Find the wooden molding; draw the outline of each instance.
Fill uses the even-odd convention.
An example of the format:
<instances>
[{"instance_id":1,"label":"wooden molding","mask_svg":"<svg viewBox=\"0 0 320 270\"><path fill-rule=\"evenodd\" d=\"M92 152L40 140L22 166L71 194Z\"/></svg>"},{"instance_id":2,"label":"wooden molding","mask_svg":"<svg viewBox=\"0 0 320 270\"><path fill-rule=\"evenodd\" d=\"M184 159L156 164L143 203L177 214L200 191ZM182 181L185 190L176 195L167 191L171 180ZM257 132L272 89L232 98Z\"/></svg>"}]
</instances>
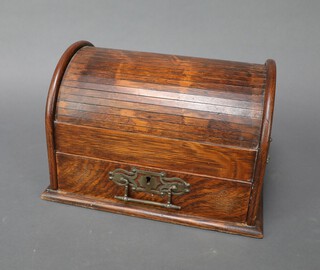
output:
<instances>
[{"instance_id":1,"label":"wooden molding","mask_svg":"<svg viewBox=\"0 0 320 270\"><path fill-rule=\"evenodd\" d=\"M261 131L260 145L257 158L252 190L250 202L248 212L248 218L247 223L250 225L254 225L258 215L259 205L260 199L262 192L263 183L268 155L270 143L274 106L275 99L276 79L276 66L275 61L270 59L266 61L267 77L265 92L264 108L264 112Z\"/></svg>"},{"instance_id":2,"label":"wooden molding","mask_svg":"<svg viewBox=\"0 0 320 270\"><path fill-rule=\"evenodd\" d=\"M85 46L93 46L90 42L86 41L78 41L70 46L64 53L61 57L55 69L50 85L47 98L45 114L45 123L46 131L47 149L49 166L50 182L50 188L55 191L58 187L56 162L55 156L54 133L54 122L55 116L56 102L61 82L64 75L67 67L70 61L76 52Z\"/></svg>"}]
</instances>

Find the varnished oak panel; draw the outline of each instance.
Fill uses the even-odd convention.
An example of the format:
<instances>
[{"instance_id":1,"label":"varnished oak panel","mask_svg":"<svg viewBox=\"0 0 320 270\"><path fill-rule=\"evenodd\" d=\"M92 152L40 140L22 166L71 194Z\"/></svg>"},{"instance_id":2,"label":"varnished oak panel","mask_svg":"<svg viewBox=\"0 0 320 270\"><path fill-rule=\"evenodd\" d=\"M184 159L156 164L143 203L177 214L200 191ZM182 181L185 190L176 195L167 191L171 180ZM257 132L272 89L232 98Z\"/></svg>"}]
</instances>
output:
<instances>
[{"instance_id":1,"label":"varnished oak panel","mask_svg":"<svg viewBox=\"0 0 320 270\"><path fill-rule=\"evenodd\" d=\"M251 118L255 119L256 118L260 119L262 116L262 111L250 110L252 109L237 108L229 106L224 106L220 105L199 103L185 101L164 99L158 98L154 98L139 96L124 94L120 93L116 93L104 92L101 96L101 92L96 91L92 93L94 91L90 90L82 91L82 95L74 91L70 94L70 88L68 89L62 89L61 95L61 99L80 103L84 103L108 106L112 106L118 102L132 108L156 108L155 111L161 110L165 111L166 110L170 111L171 108L174 113L174 110L179 111L179 109L185 109L197 112L197 111L204 112L221 114L234 115L240 115L243 117Z\"/></svg>"},{"instance_id":2,"label":"varnished oak panel","mask_svg":"<svg viewBox=\"0 0 320 270\"><path fill-rule=\"evenodd\" d=\"M172 203L181 206L181 210L169 209L163 211L161 207L142 205L139 206L150 211L156 211L161 210L168 215L175 215L177 212L182 215L193 217L205 217L209 219L216 219L233 221L238 222L245 222L251 188L251 184L243 182L217 179L207 177L199 175L185 174L176 172L166 171L166 177L178 177L186 181L190 184L190 193L179 196L172 196ZM146 167L139 167L133 165L83 157L61 153L57 153L58 175L58 182L59 190L67 192L96 198L102 200L107 200L116 203L122 203L114 198L115 195L119 196L123 196L125 187L117 185L109 179L108 173L118 168L129 170L134 166L140 169L155 172L160 172L164 170ZM142 192L131 192L130 197L138 199L148 200L160 202L166 202L166 197L163 198L157 195L152 195ZM125 205L130 204L137 205L137 203L127 202L121 202Z\"/></svg>"},{"instance_id":3,"label":"varnished oak panel","mask_svg":"<svg viewBox=\"0 0 320 270\"><path fill-rule=\"evenodd\" d=\"M121 130L121 131L145 134L168 138L208 143L219 144L223 145L226 141L230 145L234 145L246 148L252 148L257 145L258 141L257 139L249 139L255 135L250 133L242 132L238 130L228 133L218 129L211 129L207 133L205 128L194 126L183 126L171 123L161 122L156 123L151 121L138 118L132 118L125 116L110 115L106 118L103 114L84 111L65 109L59 109L59 116L57 116L57 121L59 122L85 126L89 126L114 130ZM240 136L243 140L240 142L237 140ZM229 134L228 138L224 138L221 136L225 136Z\"/></svg>"},{"instance_id":4,"label":"varnished oak panel","mask_svg":"<svg viewBox=\"0 0 320 270\"><path fill-rule=\"evenodd\" d=\"M57 187L57 170L55 156L54 131L54 122L56 110L56 104L60 85L68 65L73 56L82 48L88 46L93 46L90 42L86 41L78 41L70 46L64 53L61 57L56 67L50 83L46 104L45 117L46 137L49 168L50 180L50 188L56 191Z\"/></svg>"},{"instance_id":5,"label":"varnished oak panel","mask_svg":"<svg viewBox=\"0 0 320 270\"><path fill-rule=\"evenodd\" d=\"M109 49L87 48L79 52L74 61L77 65L72 66L76 71L78 65L84 64L80 69L81 74L86 73L92 74L98 72L102 73L106 72L113 73L117 73L118 76L122 74L131 75L135 78L142 78L145 76L154 81L161 80L161 78L179 81L188 81L196 83L210 82L214 82L220 85L238 85L254 87L263 85L265 81L265 71L263 65L259 65L244 63L223 61L219 63L219 61L208 59L166 55L161 54L113 50ZM105 68L107 64L111 67L107 69Z\"/></svg>"},{"instance_id":6,"label":"varnished oak panel","mask_svg":"<svg viewBox=\"0 0 320 270\"><path fill-rule=\"evenodd\" d=\"M113 50L86 47L80 50L68 66L60 91L58 102L57 119L63 122L100 127L137 132L143 134L152 134L162 137L191 140L254 149L258 147L263 113L263 99L266 76L265 66L260 65L187 57ZM169 132L163 131L162 123L154 120L153 114L165 114L167 119L179 117L183 120L168 128ZM116 116L123 116L131 118L120 125L110 125L110 122L100 119L108 120L110 111ZM190 118L195 126L203 124L203 119L207 119L211 123L203 127L204 137L199 130L194 130L187 124ZM141 120L151 116L153 120L152 127L141 127ZM91 114L92 110L102 115ZM126 109L129 115L123 115Z\"/></svg>"},{"instance_id":7,"label":"varnished oak panel","mask_svg":"<svg viewBox=\"0 0 320 270\"><path fill-rule=\"evenodd\" d=\"M214 145L170 139L152 136L112 130L80 126L61 123L55 123L55 130L56 146L58 151L74 154L131 163L138 161L141 165L158 167L167 170L178 170L184 172L196 173L211 176L251 181L253 172L254 161L256 157L256 151L253 150L230 148Z\"/></svg>"},{"instance_id":8,"label":"varnished oak panel","mask_svg":"<svg viewBox=\"0 0 320 270\"><path fill-rule=\"evenodd\" d=\"M239 234L245 236L257 238L263 238L263 226L262 203L259 204L259 210L255 225L251 226L244 223L232 222L218 220L205 218L194 217L190 217L176 213L176 215L169 215L162 210L150 211L138 205L126 204L103 200L99 200L99 199L58 190L52 190L49 188L42 193L41 197L42 199L54 202L58 202L91 209L106 211L119 214L123 214L131 216L145 218L159 221L188 226L204 229L211 230L233 234Z\"/></svg>"},{"instance_id":9,"label":"varnished oak panel","mask_svg":"<svg viewBox=\"0 0 320 270\"><path fill-rule=\"evenodd\" d=\"M260 141L260 148L258 152L255 171L254 176L254 181L251 196L251 200L248 211L248 225L254 225L259 215L259 203L262 203L262 193L263 183L266 167L268 156L269 148L271 140L271 134L273 118L274 106L275 101L276 81L276 66L275 61L269 59L266 63L268 81L266 87L266 93L264 103L264 111L263 122Z\"/></svg>"}]
</instances>

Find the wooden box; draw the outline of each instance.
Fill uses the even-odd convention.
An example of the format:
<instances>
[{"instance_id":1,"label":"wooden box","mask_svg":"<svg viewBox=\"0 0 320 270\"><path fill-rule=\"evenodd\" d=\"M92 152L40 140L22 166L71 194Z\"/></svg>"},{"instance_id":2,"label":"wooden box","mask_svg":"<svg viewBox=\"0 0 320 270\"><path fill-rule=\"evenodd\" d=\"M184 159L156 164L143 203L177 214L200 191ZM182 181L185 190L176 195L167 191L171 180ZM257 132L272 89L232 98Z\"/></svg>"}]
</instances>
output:
<instances>
[{"instance_id":1,"label":"wooden box","mask_svg":"<svg viewBox=\"0 0 320 270\"><path fill-rule=\"evenodd\" d=\"M269 145L275 94L276 67L274 60L267 60L264 65L170 55L98 48L85 41L80 41L69 47L60 59L51 81L46 108L46 130L50 175L50 185L42 195L43 199L96 209L207 229L262 238L262 190Z\"/></svg>"}]
</instances>

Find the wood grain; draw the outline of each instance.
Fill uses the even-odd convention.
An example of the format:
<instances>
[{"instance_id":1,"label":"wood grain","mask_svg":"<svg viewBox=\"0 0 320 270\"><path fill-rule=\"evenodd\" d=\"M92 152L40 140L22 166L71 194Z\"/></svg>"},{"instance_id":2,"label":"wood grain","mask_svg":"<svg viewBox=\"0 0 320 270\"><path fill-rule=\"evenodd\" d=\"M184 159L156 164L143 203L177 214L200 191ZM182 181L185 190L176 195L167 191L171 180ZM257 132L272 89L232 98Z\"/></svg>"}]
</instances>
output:
<instances>
[{"instance_id":1,"label":"wood grain","mask_svg":"<svg viewBox=\"0 0 320 270\"><path fill-rule=\"evenodd\" d=\"M80 41L71 45L64 53L61 57L55 69L50 85L48 93L46 106L45 117L46 136L47 144L48 161L49 165L50 183L50 188L54 190L58 188L57 184L56 163L55 156L54 133L54 122L56 107L56 103L60 85L64 75L67 67L70 61L77 51L86 46L93 46L90 42L84 41Z\"/></svg>"},{"instance_id":2,"label":"wood grain","mask_svg":"<svg viewBox=\"0 0 320 270\"><path fill-rule=\"evenodd\" d=\"M215 81L219 84L236 85L246 85L250 86L259 85L266 80L263 65L234 62L182 56L128 51L121 50L103 49L96 48L91 50L90 48L77 55L74 62L78 65L84 64L90 68L86 69L82 67L81 71L95 72L95 68L100 71L112 71L116 69L118 73L127 74L131 72L135 75L152 74L152 77L160 77L163 73L165 78L183 79L186 80L190 79L201 83L207 80ZM107 63L111 68L105 69ZM154 73L159 73L159 76L154 76ZM121 61L121 67L119 67L119 61ZM78 66L71 66L76 68ZM228 80L227 82L223 80Z\"/></svg>"},{"instance_id":3,"label":"wood grain","mask_svg":"<svg viewBox=\"0 0 320 270\"><path fill-rule=\"evenodd\" d=\"M248 204L251 187L251 184L242 182L215 179L203 176L166 171L167 177L178 177L186 181L190 184L191 192L180 196L173 196L173 203L180 206L179 214L192 217L202 217L239 222L244 222L246 218ZM134 165L120 163L71 155L62 153L57 153L59 188L62 191L73 193L96 198L102 200L107 200L120 203L113 196L122 196L124 193L124 187L118 186L108 178L108 173L118 168L121 168L130 171ZM165 202L166 198L157 195L153 195L142 192L131 192L130 197L140 199L161 202ZM138 169L156 172L160 172L163 170L146 167L137 167ZM175 215L178 210L168 209L164 212L168 215ZM160 207L142 205L145 209L163 209ZM138 204L122 202L122 204Z\"/></svg>"},{"instance_id":4,"label":"wood grain","mask_svg":"<svg viewBox=\"0 0 320 270\"><path fill-rule=\"evenodd\" d=\"M248 182L252 180L253 167L256 156L256 151L244 149L227 147L176 140L140 134L133 134L129 132L124 132L105 129L80 126L60 123L55 123L55 129L56 147L57 151L73 154L131 163L138 160L141 165L158 167L167 170L179 170L184 172L197 173L210 176L243 180Z\"/></svg>"},{"instance_id":5,"label":"wood grain","mask_svg":"<svg viewBox=\"0 0 320 270\"><path fill-rule=\"evenodd\" d=\"M147 210L138 205L126 204L103 200L99 200L99 199L68 192L56 190L52 190L48 188L42 193L41 197L42 199L54 202L58 202L86 208L110 212L119 214L123 214L135 217L145 218L159 221L188 226L204 229L211 230L233 234L238 234L245 236L256 238L263 238L263 233L262 202L260 205L259 214L254 226L248 226L247 224L243 223L224 221L202 217L190 217L177 213L174 215L168 215L160 209L156 211Z\"/></svg>"},{"instance_id":6,"label":"wood grain","mask_svg":"<svg viewBox=\"0 0 320 270\"><path fill-rule=\"evenodd\" d=\"M189 128L188 124L180 122L168 132L164 132L162 128L156 129L162 123L154 122L151 134L158 136L180 139L185 136L187 140L192 140L200 142L211 142L219 144L243 147L254 149L258 147L263 111L263 99L266 76L265 66L261 65L186 57L96 48L85 48L78 53L70 64L63 81L59 97L57 118L62 121L91 126L95 125L96 115L90 114L88 110L94 107L102 114L112 111L114 115L119 111L130 110L130 126L122 126L112 125L114 130L136 130L143 134L149 134L150 129L143 129L137 122L141 123L140 119L148 117L153 114L161 114L174 119L178 116L182 118L192 118L193 124L201 123L203 119L212 120L213 125L207 125L207 138L197 131L193 139L189 133L185 135L182 131ZM68 115L59 113L69 109L78 110L78 117ZM213 124L218 123L218 128ZM252 131L246 133L246 129ZM103 122L104 126L109 123Z\"/></svg>"},{"instance_id":7,"label":"wood grain","mask_svg":"<svg viewBox=\"0 0 320 270\"><path fill-rule=\"evenodd\" d=\"M262 238L262 190L270 139L275 95L276 68L274 60L268 60L265 65L182 56L99 48L86 41L80 41L69 47L59 61L52 79L48 94L46 110L46 130L50 178L50 187L42 194L44 199L63 202L86 207L208 229L223 231ZM129 170L133 166L158 172L165 171L171 177L180 177L191 183L192 193L174 197L172 203L182 205L182 212L158 207L116 201L113 196L123 194L123 188L108 180L108 171L118 168ZM135 191L133 198L162 202L163 198Z\"/></svg>"},{"instance_id":8,"label":"wood grain","mask_svg":"<svg viewBox=\"0 0 320 270\"><path fill-rule=\"evenodd\" d=\"M276 80L276 65L273 60L269 60L266 62L267 74L268 82L267 82L265 99L264 104L264 112L262 129L260 143L260 147L257 158L255 171L254 176L254 180L252 192L250 205L248 211L248 225L254 225L259 213L259 204L261 201L263 182L266 168L267 160L271 138L272 123L273 119L274 104L275 100Z\"/></svg>"},{"instance_id":9,"label":"wood grain","mask_svg":"<svg viewBox=\"0 0 320 270\"><path fill-rule=\"evenodd\" d=\"M227 145L233 145L245 148L254 148L259 142L255 139L250 140L254 135L235 130L229 134L219 129L210 129L209 132L204 132L201 128L190 126L181 126L169 123L162 122L154 123L136 118L130 118L110 115L106 118L103 114L74 110L61 109L57 121L71 124L96 127L135 133L146 134L161 137L208 143L218 144L222 145L227 142ZM240 136L242 138L241 142L237 141ZM223 136L230 135L226 138Z\"/></svg>"},{"instance_id":10,"label":"wood grain","mask_svg":"<svg viewBox=\"0 0 320 270\"><path fill-rule=\"evenodd\" d=\"M81 103L109 106L119 103L126 104L125 107L148 108L152 108L153 105L156 111L161 108L166 111L167 107L174 109L175 108L219 114L236 115L240 115L243 117L260 119L262 116L262 111L220 105L200 103L162 98L139 96L136 95L110 92L106 92L102 93L98 91L86 90L78 91L77 90L70 91L70 88L62 89L60 97L63 100Z\"/></svg>"}]
</instances>

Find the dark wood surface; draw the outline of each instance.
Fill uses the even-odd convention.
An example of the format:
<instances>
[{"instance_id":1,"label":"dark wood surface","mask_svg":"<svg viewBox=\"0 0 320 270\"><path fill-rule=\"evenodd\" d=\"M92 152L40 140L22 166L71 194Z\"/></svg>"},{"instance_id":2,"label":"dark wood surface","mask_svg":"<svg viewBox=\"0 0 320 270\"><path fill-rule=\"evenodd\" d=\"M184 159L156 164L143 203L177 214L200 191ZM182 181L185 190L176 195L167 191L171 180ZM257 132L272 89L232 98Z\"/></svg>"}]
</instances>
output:
<instances>
[{"instance_id":1,"label":"dark wood surface","mask_svg":"<svg viewBox=\"0 0 320 270\"><path fill-rule=\"evenodd\" d=\"M79 42L70 47L58 64L48 96L46 124L51 181L50 188L42 195L45 199L64 202L92 208L168 221L174 223L224 231L262 238L262 201L261 196L271 129L275 90L275 62L269 59L265 65L179 56L96 48L89 43ZM162 209L156 206L143 206L133 203L115 201L114 196L123 194L124 189L107 180L108 171L118 168L130 169L133 165L139 168L165 172L172 177L180 177L188 180L193 188L189 194L173 197L174 203L182 206L182 210ZM132 197L159 202L161 198L141 193L134 193ZM57 71L60 77L54 80Z\"/></svg>"}]
</instances>

